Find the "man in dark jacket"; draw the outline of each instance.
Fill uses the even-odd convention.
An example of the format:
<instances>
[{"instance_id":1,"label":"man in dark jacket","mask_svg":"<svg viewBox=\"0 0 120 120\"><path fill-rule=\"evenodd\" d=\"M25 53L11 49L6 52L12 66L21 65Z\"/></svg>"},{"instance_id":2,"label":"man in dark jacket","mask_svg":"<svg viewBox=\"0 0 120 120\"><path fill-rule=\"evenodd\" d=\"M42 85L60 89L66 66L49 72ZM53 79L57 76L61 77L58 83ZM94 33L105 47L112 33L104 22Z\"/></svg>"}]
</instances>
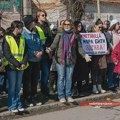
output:
<instances>
[{"instance_id":1,"label":"man in dark jacket","mask_svg":"<svg viewBox=\"0 0 120 120\"><path fill-rule=\"evenodd\" d=\"M41 62L41 78L40 82L41 86L41 91L44 95L48 95L48 82L50 70L51 60L45 50L46 50L46 47L49 47L52 43L53 39L52 41L52 36L49 25L46 19L47 15L46 11L44 10L39 10L37 13L37 21L36 30L39 35L40 39L41 39L43 44L44 52Z\"/></svg>"}]
</instances>

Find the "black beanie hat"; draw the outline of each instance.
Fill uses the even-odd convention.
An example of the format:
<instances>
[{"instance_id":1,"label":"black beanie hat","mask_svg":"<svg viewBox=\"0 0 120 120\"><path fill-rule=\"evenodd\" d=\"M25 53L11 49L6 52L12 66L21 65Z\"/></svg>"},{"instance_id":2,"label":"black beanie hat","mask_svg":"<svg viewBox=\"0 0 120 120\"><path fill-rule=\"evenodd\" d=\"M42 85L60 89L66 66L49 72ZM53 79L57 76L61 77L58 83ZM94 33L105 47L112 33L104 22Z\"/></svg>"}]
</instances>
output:
<instances>
[{"instance_id":1,"label":"black beanie hat","mask_svg":"<svg viewBox=\"0 0 120 120\"><path fill-rule=\"evenodd\" d=\"M30 23L34 22L34 18L31 16L27 16L23 18L23 21L26 28L27 28L32 24Z\"/></svg>"}]
</instances>

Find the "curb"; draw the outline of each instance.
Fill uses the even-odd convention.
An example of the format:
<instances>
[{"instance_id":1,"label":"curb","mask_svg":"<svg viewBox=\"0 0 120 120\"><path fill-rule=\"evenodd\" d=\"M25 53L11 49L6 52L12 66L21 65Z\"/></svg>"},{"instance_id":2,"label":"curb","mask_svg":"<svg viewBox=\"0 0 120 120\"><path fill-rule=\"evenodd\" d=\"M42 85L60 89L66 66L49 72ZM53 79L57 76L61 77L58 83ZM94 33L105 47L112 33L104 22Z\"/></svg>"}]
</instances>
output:
<instances>
[{"instance_id":1,"label":"curb","mask_svg":"<svg viewBox=\"0 0 120 120\"><path fill-rule=\"evenodd\" d=\"M39 106L30 107L26 109L28 112L29 113L22 115L24 114L20 115L16 115L8 111L0 113L0 120L12 120L18 118L24 117L27 116L31 116L37 114L41 114L54 111L66 109L74 107L79 106L80 102L83 101L91 101L89 102L98 101L104 101L107 99L105 98L110 98L115 99L120 98L120 91L119 89L118 93L116 93L108 92L103 94L91 95L86 97L78 98L75 99L76 103L77 104L63 104L59 102L50 103Z\"/></svg>"}]
</instances>

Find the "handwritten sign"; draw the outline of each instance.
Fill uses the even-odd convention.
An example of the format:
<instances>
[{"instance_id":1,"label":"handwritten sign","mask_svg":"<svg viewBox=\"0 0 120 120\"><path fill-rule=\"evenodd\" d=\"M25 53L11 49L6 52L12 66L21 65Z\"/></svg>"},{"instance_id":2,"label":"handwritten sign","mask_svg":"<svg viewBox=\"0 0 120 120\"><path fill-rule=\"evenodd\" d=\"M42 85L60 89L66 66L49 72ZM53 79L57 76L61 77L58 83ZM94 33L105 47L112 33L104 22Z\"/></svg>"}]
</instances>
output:
<instances>
[{"instance_id":1,"label":"handwritten sign","mask_svg":"<svg viewBox=\"0 0 120 120\"><path fill-rule=\"evenodd\" d=\"M81 42L82 42L82 46L85 52L89 55L103 55L107 53L107 42L104 34L102 33L81 33L82 37Z\"/></svg>"}]
</instances>

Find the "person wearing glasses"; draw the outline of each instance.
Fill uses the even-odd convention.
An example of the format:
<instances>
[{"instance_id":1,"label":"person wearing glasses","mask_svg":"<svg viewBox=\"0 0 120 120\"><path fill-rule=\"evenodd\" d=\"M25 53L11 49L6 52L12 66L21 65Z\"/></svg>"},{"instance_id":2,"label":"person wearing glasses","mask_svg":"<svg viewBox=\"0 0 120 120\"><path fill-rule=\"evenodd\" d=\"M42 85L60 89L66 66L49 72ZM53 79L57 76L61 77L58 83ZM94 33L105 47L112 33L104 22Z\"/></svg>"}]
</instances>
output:
<instances>
[{"instance_id":1,"label":"person wearing glasses","mask_svg":"<svg viewBox=\"0 0 120 120\"><path fill-rule=\"evenodd\" d=\"M42 56L41 65L41 78L40 82L41 86L41 93L45 94L43 95L48 95L48 82L50 70L51 63L51 59L50 59L48 54L47 54L45 50L46 48L47 47L48 47L52 44L53 40L52 41L52 36L49 24L47 21L47 14L45 10L42 9L38 11L37 14L37 23L35 27L36 27L36 32L37 32L39 36L41 41L42 41L44 52Z\"/></svg>"},{"instance_id":2,"label":"person wearing glasses","mask_svg":"<svg viewBox=\"0 0 120 120\"><path fill-rule=\"evenodd\" d=\"M15 113L19 111L22 112L24 111L24 107L23 109L22 104L20 98L20 91L22 83L22 79L24 70L28 67L27 59L28 57L26 43L24 38L21 34L23 29L23 23L20 21L16 21L18 20L11 22L11 27L9 28L8 35L6 32L5 39L3 41L3 53L5 57L4 60L4 64L6 67L7 76L8 80L8 108L10 111Z\"/></svg>"},{"instance_id":3,"label":"person wearing glasses","mask_svg":"<svg viewBox=\"0 0 120 120\"><path fill-rule=\"evenodd\" d=\"M74 102L74 100L71 96L71 90L72 78L74 67L76 60L76 50L78 50L81 55L87 60L85 61L91 61L90 56L87 55L83 50L80 42L79 39L80 36L75 34L72 29L73 29L73 24L71 20L65 20L63 23L63 28L62 33L58 33L55 38L49 49L48 47L49 52L51 52L55 51L55 56L56 66L58 74L57 86L58 90L58 97L60 102L63 103L67 101L68 102Z\"/></svg>"},{"instance_id":4,"label":"person wearing glasses","mask_svg":"<svg viewBox=\"0 0 120 120\"><path fill-rule=\"evenodd\" d=\"M103 81L101 80L103 79L102 77L106 74L104 70L105 68L106 70L107 66L106 55L92 55L92 60L90 64L91 74L91 78L93 86L92 91L94 94L103 93L107 92L104 90L103 91L102 84ZM95 26L93 28L92 32L98 32L103 33L103 22L99 19L97 19L96 23L95 21Z\"/></svg>"}]
</instances>

